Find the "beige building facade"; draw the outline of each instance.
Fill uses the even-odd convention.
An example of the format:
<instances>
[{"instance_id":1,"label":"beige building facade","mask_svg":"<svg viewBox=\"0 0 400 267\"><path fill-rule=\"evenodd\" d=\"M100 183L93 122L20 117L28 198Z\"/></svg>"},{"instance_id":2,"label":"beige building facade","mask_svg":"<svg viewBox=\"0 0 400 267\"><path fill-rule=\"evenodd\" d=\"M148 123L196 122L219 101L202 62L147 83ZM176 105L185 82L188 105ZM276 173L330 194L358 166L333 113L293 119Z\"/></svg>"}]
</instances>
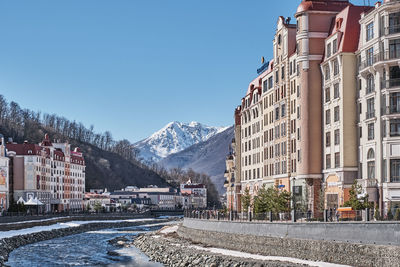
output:
<instances>
[{"instance_id":1,"label":"beige building facade","mask_svg":"<svg viewBox=\"0 0 400 267\"><path fill-rule=\"evenodd\" d=\"M359 148L358 154L359 162L359 181L363 186L364 190L385 215L389 208L400 207L400 105L398 101L400 94L400 70L398 62L400 58L400 2L387 0L382 3L377 3L372 10L367 13L363 14L359 22L361 29L358 54L358 90Z\"/></svg>"}]
</instances>

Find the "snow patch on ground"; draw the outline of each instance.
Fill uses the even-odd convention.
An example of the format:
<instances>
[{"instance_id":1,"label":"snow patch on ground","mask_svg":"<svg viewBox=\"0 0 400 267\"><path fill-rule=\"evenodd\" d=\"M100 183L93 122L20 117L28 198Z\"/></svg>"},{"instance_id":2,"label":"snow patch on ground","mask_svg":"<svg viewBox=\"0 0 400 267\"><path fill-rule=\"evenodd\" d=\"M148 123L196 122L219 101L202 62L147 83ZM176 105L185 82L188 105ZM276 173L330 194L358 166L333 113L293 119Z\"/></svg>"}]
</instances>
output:
<instances>
[{"instance_id":1,"label":"snow patch on ground","mask_svg":"<svg viewBox=\"0 0 400 267\"><path fill-rule=\"evenodd\" d=\"M188 248L193 248L199 250L207 251L212 253L221 254L227 256L259 260L266 261L279 261L292 263L299 264L305 264L310 266L325 267L350 267L347 265L343 265L331 263L323 262L318 262L288 257L270 256L266 256L255 254L248 253L237 251L225 249L217 248L206 248L198 246L193 245Z\"/></svg>"},{"instance_id":2,"label":"snow patch on ground","mask_svg":"<svg viewBox=\"0 0 400 267\"><path fill-rule=\"evenodd\" d=\"M169 227L165 227L160 230L159 233L166 234L173 233L177 231L178 229L178 225L176 225Z\"/></svg>"},{"instance_id":3,"label":"snow patch on ground","mask_svg":"<svg viewBox=\"0 0 400 267\"><path fill-rule=\"evenodd\" d=\"M77 227L84 224L97 223L112 223L127 222L150 221L154 220L156 219L148 218L144 218L143 219L139 219L117 220L111 220L103 221L99 220L89 221L73 221L60 223L44 226L37 226L23 229L6 231L0 231L0 239L13 237L15 236L29 234L36 233L44 231L51 231L51 230L67 228L72 227Z\"/></svg>"}]
</instances>

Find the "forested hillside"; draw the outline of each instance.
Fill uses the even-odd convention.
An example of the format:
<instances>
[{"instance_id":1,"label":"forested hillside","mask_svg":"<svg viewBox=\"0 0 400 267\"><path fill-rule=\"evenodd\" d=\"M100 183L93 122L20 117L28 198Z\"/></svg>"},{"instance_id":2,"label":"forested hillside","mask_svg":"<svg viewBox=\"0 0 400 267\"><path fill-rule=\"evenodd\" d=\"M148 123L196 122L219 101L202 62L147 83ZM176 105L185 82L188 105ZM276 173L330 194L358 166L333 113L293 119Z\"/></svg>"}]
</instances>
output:
<instances>
[{"instance_id":1,"label":"forested hillside","mask_svg":"<svg viewBox=\"0 0 400 267\"><path fill-rule=\"evenodd\" d=\"M114 141L110 132L100 133L93 132L94 127L86 128L82 123L78 123L56 115L37 112L27 109L22 109L17 103L13 102L8 103L4 97L0 95L0 133L4 135L7 141L10 136L15 142L21 143L26 140L31 143L38 143L42 140L45 133L50 135L51 140L68 141L74 146L79 146L82 150L87 165L86 172L86 188L107 188L110 190L119 189L129 185L143 186L152 185L164 186L168 184L162 177L147 167L136 160L136 156L137 152L128 140Z\"/></svg>"}]
</instances>

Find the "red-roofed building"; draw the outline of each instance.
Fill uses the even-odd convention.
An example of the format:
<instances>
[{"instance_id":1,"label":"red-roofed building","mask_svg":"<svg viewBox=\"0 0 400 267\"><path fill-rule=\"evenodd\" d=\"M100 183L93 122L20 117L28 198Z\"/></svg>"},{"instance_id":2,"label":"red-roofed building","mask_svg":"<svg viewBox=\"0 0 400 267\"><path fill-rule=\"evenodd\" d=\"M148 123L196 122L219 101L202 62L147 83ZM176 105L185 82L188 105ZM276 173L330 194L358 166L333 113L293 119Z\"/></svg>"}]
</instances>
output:
<instances>
[{"instance_id":1,"label":"red-roofed building","mask_svg":"<svg viewBox=\"0 0 400 267\"><path fill-rule=\"evenodd\" d=\"M177 202L181 204L184 209L191 209L206 208L207 206L207 189L205 185L201 184L197 184L193 183L189 180L187 183L183 184L180 185L180 201L178 198Z\"/></svg>"},{"instance_id":2,"label":"red-roofed building","mask_svg":"<svg viewBox=\"0 0 400 267\"><path fill-rule=\"evenodd\" d=\"M31 198L38 198L44 205L43 212L56 211L77 211L83 209L83 200L85 189L85 162L82 154L78 148L72 151L69 143L52 143L46 133L43 141L38 145L25 142L22 144L11 143L7 144L8 155L13 162L13 197L16 202L21 196L26 202Z\"/></svg>"},{"instance_id":3,"label":"red-roofed building","mask_svg":"<svg viewBox=\"0 0 400 267\"><path fill-rule=\"evenodd\" d=\"M356 101L357 85L356 78L357 60L355 52L357 52L360 33L360 26L358 22L361 18L361 14L371 9L371 7L350 5L345 8L332 20L331 29L328 36L325 40L325 50L323 62L321 64L321 68L323 79L323 84L321 90L323 95L322 108L324 117L323 132L323 166L325 201L325 207L328 209L336 209L344 204L349 198L349 192L354 182L357 178L358 171L357 144L357 127L353 124L357 119L357 110Z\"/></svg>"}]
</instances>

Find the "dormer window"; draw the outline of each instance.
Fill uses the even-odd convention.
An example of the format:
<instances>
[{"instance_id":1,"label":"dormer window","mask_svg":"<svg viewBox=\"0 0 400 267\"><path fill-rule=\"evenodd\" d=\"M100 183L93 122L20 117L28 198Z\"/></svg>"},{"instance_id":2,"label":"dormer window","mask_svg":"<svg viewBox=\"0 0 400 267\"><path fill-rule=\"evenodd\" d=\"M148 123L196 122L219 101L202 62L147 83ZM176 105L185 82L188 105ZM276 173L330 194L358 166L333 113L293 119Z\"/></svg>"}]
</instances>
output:
<instances>
[{"instance_id":1,"label":"dormer window","mask_svg":"<svg viewBox=\"0 0 400 267\"><path fill-rule=\"evenodd\" d=\"M332 54L335 54L336 53L338 48L337 47L337 39L335 39L334 41L333 39L332 46Z\"/></svg>"},{"instance_id":2,"label":"dormer window","mask_svg":"<svg viewBox=\"0 0 400 267\"><path fill-rule=\"evenodd\" d=\"M328 43L327 46L326 50L326 54L328 58L331 56L331 43Z\"/></svg>"}]
</instances>

